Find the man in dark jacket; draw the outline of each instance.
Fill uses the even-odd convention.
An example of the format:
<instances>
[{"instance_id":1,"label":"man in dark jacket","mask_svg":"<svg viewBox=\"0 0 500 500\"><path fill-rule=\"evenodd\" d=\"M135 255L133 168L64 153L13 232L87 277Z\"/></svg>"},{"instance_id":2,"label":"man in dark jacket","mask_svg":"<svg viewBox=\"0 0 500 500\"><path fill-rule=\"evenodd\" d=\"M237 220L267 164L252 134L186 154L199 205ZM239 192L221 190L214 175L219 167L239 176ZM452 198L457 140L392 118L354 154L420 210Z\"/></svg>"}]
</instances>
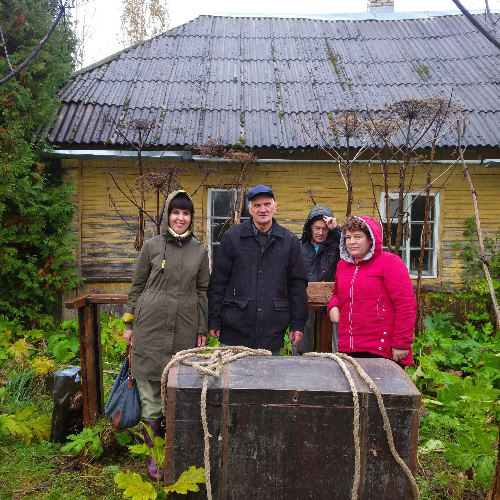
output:
<instances>
[{"instance_id":1,"label":"man in dark jacket","mask_svg":"<svg viewBox=\"0 0 500 500\"><path fill-rule=\"evenodd\" d=\"M227 230L223 236L215 257L208 293L209 305L209 334L219 338L221 343L227 345L240 345L252 348L261 348L270 350L277 356L284 342L284 334L289 326L289 339L295 345L301 340L305 323L308 317L307 292L307 273L298 238L291 232L277 223L274 216L277 206L272 190L266 186L259 185L249 190L249 211L252 218Z\"/></svg>"},{"instance_id":2,"label":"man in dark jacket","mask_svg":"<svg viewBox=\"0 0 500 500\"><path fill-rule=\"evenodd\" d=\"M339 246L341 231L337 224L332 212L328 207L318 205L313 207L308 217L305 222L301 239L301 247L308 272L308 281L313 282L333 282L335 279L336 268L340 258ZM303 336L300 343L293 347L293 355L301 355L306 352L309 352L311 323L311 313L309 313L309 317L306 323ZM336 342L334 338L334 350L336 353Z\"/></svg>"}]
</instances>

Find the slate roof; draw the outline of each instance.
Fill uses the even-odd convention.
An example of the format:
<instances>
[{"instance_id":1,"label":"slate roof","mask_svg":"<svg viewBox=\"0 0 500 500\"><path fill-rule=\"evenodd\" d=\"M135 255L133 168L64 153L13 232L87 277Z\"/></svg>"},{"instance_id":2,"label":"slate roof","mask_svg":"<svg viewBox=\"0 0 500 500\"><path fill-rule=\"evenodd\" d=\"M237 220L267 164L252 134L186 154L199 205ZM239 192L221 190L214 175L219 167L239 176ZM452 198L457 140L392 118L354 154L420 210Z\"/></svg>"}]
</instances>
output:
<instances>
[{"instance_id":1,"label":"slate roof","mask_svg":"<svg viewBox=\"0 0 500 500\"><path fill-rule=\"evenodd\" d=\"M59 119L50 132L49 140L56 144L72 144L81 147L109 142L123 144L102 116L106 113L118 119L126 106L128 113L126 119L155 116L159 124L157 145L172 147L205 143L210 139L218 139L224 144L234 144L244 137L246 146L291 148L314 146L314 142L301 130L304 124L310 130L328 125L330 116L344 109L382 109L385 105L404 98L451 97L463 105L468 122L466 141L471 145L496 146L500 141L500 51L477 32L463 15L417 19L355 20L328 20L288 18L201 16L162 35L117 54L76 74L61 92L62 106ZM454 146L455 136L447 136L441 145Z\"/></svg>"}]
</instances>

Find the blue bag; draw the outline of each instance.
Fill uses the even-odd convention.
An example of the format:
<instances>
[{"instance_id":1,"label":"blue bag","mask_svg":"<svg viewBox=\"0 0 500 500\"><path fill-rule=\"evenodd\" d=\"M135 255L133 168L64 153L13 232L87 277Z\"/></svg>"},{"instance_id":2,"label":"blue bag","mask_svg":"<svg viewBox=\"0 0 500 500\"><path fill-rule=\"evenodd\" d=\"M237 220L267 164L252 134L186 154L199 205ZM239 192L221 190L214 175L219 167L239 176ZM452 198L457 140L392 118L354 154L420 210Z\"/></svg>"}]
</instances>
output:
<instances>
[{"instance_id":1,"label":"blue bag","mask_svg":"<svg viewBox=\"0 0 500 500\"><path fill-rule=\"evenodd\" d=\"M141 419L141 410L139 394L136 381L132 376L131 371L131 348L127 345L128 356L125 360L120 370L112 388L108 401L105 408L105 415L110 424L119 429L124 429L137 426Z\"/></svg>"}]
</instances>

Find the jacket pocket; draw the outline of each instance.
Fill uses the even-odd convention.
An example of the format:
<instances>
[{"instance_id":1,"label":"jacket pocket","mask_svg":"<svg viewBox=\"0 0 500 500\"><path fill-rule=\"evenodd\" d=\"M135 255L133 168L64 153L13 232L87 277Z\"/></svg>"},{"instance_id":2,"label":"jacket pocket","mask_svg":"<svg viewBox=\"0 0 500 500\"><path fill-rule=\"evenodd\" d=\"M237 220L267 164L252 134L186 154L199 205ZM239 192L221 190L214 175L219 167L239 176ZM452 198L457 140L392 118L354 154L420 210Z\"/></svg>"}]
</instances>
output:
<instances>
[{"instance_id":1,"label":"jacket pocket","mask_svg":"<svg viewBox=\"0 0 500 500\"><path fill-rule=\"evenodd\" d=\"M248 298L244 298L232 297L233 298L223 300L223 306L229 306L235 308L245 308L248 303L249 299Z\"/></svg>"},{"instance_id":2,"label":"jacket pocket","mask_svg":"<svg viewBox=\"0 0 500 500\"><path fill-rule=\"evenodd\" d=\"M275 310L278 311L289 311L290 309L290 303L289 299L281 298L277 299L273 299L274 301Z\"/></svg>"},{"instance_id":3,"label":"jacket pocket","mask_svg":"<svg viewBox=\"0 0 500 500\"><path fill-rule=\"evenodd\" d=\"M245 309L249 301L249 298L230 297L232 298L224 299L221 317L223 323L223 327L233 331L238 331L242 330L245 323L245 319L246 313Z\"/></svg>"},{"instance_id":4,"label":"jacket pocket","mask_svg":"<svg viewBox=\"0 0 500 500\"><path fill-rule=\"evenodd\" d=\"M384 298L383 296L379 296L377 300L377 311L378 317L382 320L386 319L385 318L385 307Z\"/></svg>"},{"instance_id":5,"label":"jacket pocket","mask_svg":"<svg viewBox=\"0 0 500 500\"><path fill-rule=\"evenodd\" d=\"M140 315L142 307L144 303L144 296L145 292L143 291L137 302L134 312L134 316L133 325L137 325Z\"/></svg>"}]
</instances>

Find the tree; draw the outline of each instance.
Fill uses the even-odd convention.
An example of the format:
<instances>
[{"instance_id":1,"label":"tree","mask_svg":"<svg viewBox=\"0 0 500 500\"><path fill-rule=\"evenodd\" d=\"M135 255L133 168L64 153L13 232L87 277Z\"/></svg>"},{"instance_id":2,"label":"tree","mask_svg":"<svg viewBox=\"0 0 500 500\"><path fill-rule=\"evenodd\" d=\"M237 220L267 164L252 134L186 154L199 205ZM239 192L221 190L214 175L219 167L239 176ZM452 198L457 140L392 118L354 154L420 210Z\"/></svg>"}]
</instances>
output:
<instances>
[{"instance_id":1,"label":"tree","mask_svg":"<svg viewBox=\"0 0 500 500\"><path fill-rule=\"evenodd\" d=\"M106 168L101 171L110 176L119 193L134 207L138 210L138 224L137 229L130 224L118 208L115 198L110 193L109 198L110 203L131 232L135 235L134 247L137 252L141 250L145 239L147 223L153 223L155 235L160 235L166 199L171 192L183 188L178 178L178 174L187 169L180 167L160 165L161 156L145 168L142 156L144 148L152 143L148 140L159 128L159 123L155 117L155 113L151 113L149 118L123 120L130 113L125 105L122 116L118 121L107 114L103 115L104 121L110 124L116 132L130 148L135 149L137 153L138 176L135 181L136 187L129 185L126 180L122 170L115 168ZM154 204L154 210L146 210L146 204L148 197L153 192ZM156 166L156 172L151 169ZM157 139L153 136L152 141Z\"/></svg>"},{"instance_id":2,"label":"tree","mask_svg":"<svg viewBox=\"0 0 500 500\"><path fill-rule=\"evenodd\" d=\"M459 106L450 99L442 98L416 99L408 98L387 105L381 111L344 111L335 116L329 115L330 123L325 132L318 130L322 143L312 137L303 125L302 130L339 165L339 172L346 186L347 200L346 216L351 215L355 177L367 170L371 180L374 207L381 222L384 218L381 212L385 213L385 222L383 226L384 242L388 251L400 255L404 254L403 246L410 238L409 209L419 198L425 198L424 216L420 238L420 247L417 270L417 277L418 331L423 332L425 326L426 306L422 286L424 259L429 247L431 233L429 219L435 203L431 199L431 191L435 195L446 181L442 174L432 179L436 147L444 135L449 132L454 123L454 115L460 112ZM371 163L374 159L380 164L385 196L382 209L379 204ZM417 169L426 172L426 181L424 187L414 185ZM363 164L353 179L352 163L362 157ZM424 148L430 148L429 164L419 154ZM397 206L391 209L390 192L397 193ZM458 160L446 170L453 172ZM390 164L395 165L397 173L391 173ZM419 192L416 196L410 193L415 189ZM343 153L338 152L339 148L345 148ZM352 152L354 142L356 149ZM439 186L435 185L439 178Z\"/></svg>"},{"instance_id":3,"label":"tree","mask_svg":"<svg viewBox=\"0 0 500 500\"><path fill-rule=\"evenodd\" d=\"M122 10L120 18L122 35L121 42L124 47L137 44L147 39L160 34L168 30L170 21L166 0L123 0L122 6Z\"/></svg>"},{"instance_id":4,"label":"tree","mask_svg":"<svg viewBox=\"0 0 500 500\"><path fill-rule=\"evenodd\" d=\"M496 38L494 30L488 31L488 29L482 26L479 22L463 5L459 0L452 0L459 9L474 27L491 43L496 47L500 49L500 41ZM485 3L487 13L491 16L488 1L486 0Z\"/></svg>"},{"instance_id":5,"label":"tree","mask_svg":"<svg viewBox=\"0 0 500 500\"><path fill-rule=\"evenodd\" d=\"M73 258L70 227L73 210L67 198L73 188L65 182L60 166L53 164L44 164L39 153L46 145L42 140L43 132L53 121L58 107L57 92L71 72L73 63L72 57L76 41L69 25L59 25L54 28L50 37L40 49L36 58L0 88L0 314L21 319L31 326L47 318L58 303L60 290L73 289L78 280L74 269L68 268L67 263ZM55 0L3 0L0 6L0 16L4 40L1 49L7 51L11 66L16 67L27 59L53 24L59 3ZM9 74L9 63L6 58L0 58L0 74Z\"/></svg>"},{"instance_id":6,"label":"tree","mask_svg":"<svg viewBox=\"0 0 500 500\"><path fill-rule=\"evenodd\" d=\"M47 2L41 3L40 8L43 9L47 9L51 14L53 21L47 33L30 54L27 56L25 60L20 62L14 70L11 64L9 54L9 50L6 43L1 25L0 26L0 34L4 52L10 71L7 75L0 79L0 85L2 85L14 77L20 74L21 70L25 68L39 53L49 39L61 20L66 20L65 16L68 8L76 7L78 3L76 0L67 0L63 1L59 0L58 2ZM81 4L85 3L87 0L82 0Z\"/></svg>"},{"instance_id":7,"label":"tree","mask_svg":"<svg viewBox=\"0 0 500 500\"><path fill-rule=\"evenodd\" d=\"M98 12L94 2L88 2L84 1L75 6L73 13L74 29L78 40L75 52L75 58L74 69L78 70L82 68L87 54L87 44L91 41L95 34L95 30L92 27L92 22Z\"/></svg>"}]
</instances>

